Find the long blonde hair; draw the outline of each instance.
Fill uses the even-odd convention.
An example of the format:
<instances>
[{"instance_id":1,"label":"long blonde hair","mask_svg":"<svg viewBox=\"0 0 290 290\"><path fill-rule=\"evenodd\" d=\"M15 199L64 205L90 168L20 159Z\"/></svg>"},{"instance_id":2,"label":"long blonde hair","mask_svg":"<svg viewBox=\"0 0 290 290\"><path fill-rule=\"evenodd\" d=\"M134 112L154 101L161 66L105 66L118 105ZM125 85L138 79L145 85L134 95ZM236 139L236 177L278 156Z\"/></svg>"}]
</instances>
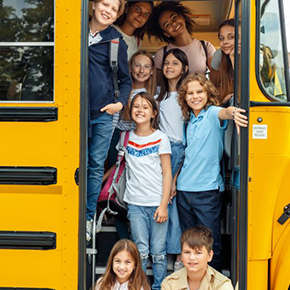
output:
<instances>
[{"instance_id":1,"label":"long blonde hair","mask_svg":"<svg viewBox=\"0 0 290 290\"><path fill-rule=\"evenodd\" d=\"M156 69L153 57L150 52L149 52L145 50L139 50L133 54L129 61L129 68L133 84L134 80L132 76L132 66L134 61L137 56L142 55L146 56L150 59L152 68L152 73L147 81L146 80L145 88L148 93L153 96L156 92ZM132 94L134 90L132 88L132 90L129 97L127 105L125 107L122 117L122 119L126 120L130 120L130 107L132 96Z\"/></svg>"},{"instance_id":2,"label":"long blonde hair","mask_svg":"<svg viewBox=\"0 0 290 290\"><path fill-rule=\"evenodd\" d=\"M113 247L109 256L105 272L99 281L95 284L94 289L107 290L112 290L116 282L116 275L113 270L113 261L115 256L120 252L124 250L128 252L131 256L134 262L135 268L130 276L129 281L128 290L139 290L143 287L144 290L149 290L151 289L146 275L141 266L141 261L139 252L136 245L131 241L126 239L122 239L117 242Z\"/></svg>"},{"instance_id":3,"label":"long blonde hair","mask_svg":"<svg viewBox=\"0 0 290 290\"><path fill-rule=\"evenodd\" d=\"M181 108L184 119L187 121L190 119L190 114L192 110L187 103L186 98L188 88L188 84L194 81L198 81L199 82L201 86L203 86L207 93L208 97L205 109L212 105L219 105L219 93L218 91L212 82L207 79L204 74L198 73L194 73L189 75L185 78L178 91L179 95L178 98L178 102Z\"/></svg>"}]
</instances>

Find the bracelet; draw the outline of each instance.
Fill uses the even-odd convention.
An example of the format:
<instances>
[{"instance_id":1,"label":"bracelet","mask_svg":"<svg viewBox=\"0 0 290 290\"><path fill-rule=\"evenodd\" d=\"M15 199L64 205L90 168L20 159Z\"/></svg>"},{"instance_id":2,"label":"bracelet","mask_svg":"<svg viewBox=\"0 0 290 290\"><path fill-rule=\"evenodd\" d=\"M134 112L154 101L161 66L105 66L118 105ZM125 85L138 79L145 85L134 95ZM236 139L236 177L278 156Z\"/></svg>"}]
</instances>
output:
<instances>
[{"instance_id":1,"label":"bracelet","mask_svg":"<svg viewBox=\"0 0 290 290\"><path fill-rule=\"evenodd\" d=\"M232 113L233 120L235 120L235 114L238 108L236 106Z\"/></svg>"}]
</instances>

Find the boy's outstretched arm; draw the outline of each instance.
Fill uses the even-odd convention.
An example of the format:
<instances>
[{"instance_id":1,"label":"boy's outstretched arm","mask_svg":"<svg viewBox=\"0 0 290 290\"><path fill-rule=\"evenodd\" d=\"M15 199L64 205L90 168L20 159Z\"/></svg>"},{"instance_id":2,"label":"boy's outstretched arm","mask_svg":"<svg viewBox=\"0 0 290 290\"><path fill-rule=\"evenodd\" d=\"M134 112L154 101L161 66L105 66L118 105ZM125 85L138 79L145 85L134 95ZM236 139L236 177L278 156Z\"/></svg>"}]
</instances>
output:
<instances>
[{"instance_id":1,"label":"boy's outstretched arm","mask_svg":"<svg viewBox=\"0 0 290 290\"><path fill-rule=\"evenodd\" d=\"M218 116L220 120L228 120L232 119L234 120L237 127L238 136L240 133L240 127L246 127L248 126L248 122L247 118L248 117L241 113L246 113L246 110L240 108L234 107L231 106L231 107L226 108L219 111L219 115Z\"/></svg>"}]
</instances>

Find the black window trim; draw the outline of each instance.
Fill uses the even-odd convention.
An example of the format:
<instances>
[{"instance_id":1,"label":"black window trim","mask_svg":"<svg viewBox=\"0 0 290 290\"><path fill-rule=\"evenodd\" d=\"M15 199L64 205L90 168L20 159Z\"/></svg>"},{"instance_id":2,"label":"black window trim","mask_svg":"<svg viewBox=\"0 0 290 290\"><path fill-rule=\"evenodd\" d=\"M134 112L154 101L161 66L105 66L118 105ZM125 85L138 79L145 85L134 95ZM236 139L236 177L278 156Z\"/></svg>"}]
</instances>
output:
<instances>
[{"instance_id":1,"label":"black window trim","mask_svg":"<svg viewBox=\"0 0 290 290\"><path fill-rule=\"evenodd\" d=\"M261 0L257 0L256 5L256 62L255 66L256 68L256 77L257 83L260 89L263 94L270 102L277 103L282 105L287 106L290 101L290 89L289 70L288 59L284 57L288 55L286 42L286 37L284 17L280 17L282 15L284 16L283 9L283 5L282 0L271 0L278 2L279 11L280 29L282 45L283 58L284 66L284 73L286 88L286 92L287 102L283 102L273 98L273 96L270 96L263 86L261 79L260 71L259 67L260 63L259 61L260 55L260 35L261 15L260 11L261 5Z\"/></svg>"}]
</instances>

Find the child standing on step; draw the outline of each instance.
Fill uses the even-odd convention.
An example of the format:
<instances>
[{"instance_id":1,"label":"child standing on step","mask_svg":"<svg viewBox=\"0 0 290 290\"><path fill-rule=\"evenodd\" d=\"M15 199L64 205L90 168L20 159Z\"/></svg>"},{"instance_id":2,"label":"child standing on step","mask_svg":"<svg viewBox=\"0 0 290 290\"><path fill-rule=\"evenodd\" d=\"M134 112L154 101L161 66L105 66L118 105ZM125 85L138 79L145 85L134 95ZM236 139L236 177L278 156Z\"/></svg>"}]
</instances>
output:
<instances>
[{"instance_id":1,"label":"child standing on step","mask_svg":"<svg viewBox=\"0 0 290 290\"><path fill-rule=\"evenodd\" d=\"M128 99L131 89L131 79L129 73L127 58L127 46L122 39L122 35L110 26L117 18L123 7L123 0L94 0L92 5L93 9L93 15L89 25L90 30L89 37L89 86L88 90L89 98L89 128L88 151L88 166L87 189L87 209L86 240L90 241L92 233L92 222L96 209L98 197L100 193L104 169L104 162L106 160L113 128L112 124L113 114L123 109ZM118 76L120 96L115 101L113 81L113 73L110 62L110 48L111 41L119 38L118 59Z\"/></svg>"},{"instance_id":2,"label":"child standing on step","mask_svg":"<svg viewBox=\"0 0 290 290\"><path fill-rule=\"evenodd\" d=\"M126 167L126 188L124 200L128 205L128 217L131 227L132 238L137 246L140 253L143 271L146 271L147 260L150 253L152 259L152 264L154 280L152 287L153 290L159 290L162 282L166 275L167 268L166 247L166 239L168 224L168 213L167 209L171 186L171 170L170 157L171 151L169 139L164 133L157 129L159 116L157 104L153 96L144 91L135 95L131 103L130 110L130 115L132 119L136 124L136 129L130 132L129 141L125 151Z\"/></svg>"},{"instance_id":3,"label":"child standing on step","mask_svg":"<svg viewBox=\"0 0 290 290\"><path fill-rule=\"evenodd\" d=\"M227 126L227 119L234 119L239 134L240 127L247 127L247 117L243 114L246 110L230 106L227 108L218 107L218 92L214 85L202 74L196 73L188 76L182 84L179 90L179 102L185 119L187 123L186 136L186 140L185 159L177 180L177 203L179 216L182 230L198 225L204 225L212 230L214 241L213 245L214 257L211 265L218 268L220 257L220 226L221 194L224 190L224 186L221 174L220 164L224 148L224 132Z\"/></svg>"},{"instance_id":4,"label":"child standing on step","mask_svg":"<svg viewBox=\"0 0 290 290\"><path fill-rule=\"evenodd\" d=\"M182 50L174 48L169 50L165 53L162 68L163 75L161 81L160 92L157 99L159 103L160 115L160 130L168 136L170 140L172 154L171 155L171 167L173 179L175 180L170 197L171 202L168 207L169 211L169 223L167 237L167 254L171 254L168 257L168 270L177 270L183 266L180 257L181 250L180 245L181 229L178 215L175 194L176 196L176 178L174 178L184 159L184 153L183 136L184 120L180 106L178 103L178 90L183 80L188 75L188 60L186 55ZM175 263L174 262L175 255L177 255Z\"/></svg>"}]
</instances>

